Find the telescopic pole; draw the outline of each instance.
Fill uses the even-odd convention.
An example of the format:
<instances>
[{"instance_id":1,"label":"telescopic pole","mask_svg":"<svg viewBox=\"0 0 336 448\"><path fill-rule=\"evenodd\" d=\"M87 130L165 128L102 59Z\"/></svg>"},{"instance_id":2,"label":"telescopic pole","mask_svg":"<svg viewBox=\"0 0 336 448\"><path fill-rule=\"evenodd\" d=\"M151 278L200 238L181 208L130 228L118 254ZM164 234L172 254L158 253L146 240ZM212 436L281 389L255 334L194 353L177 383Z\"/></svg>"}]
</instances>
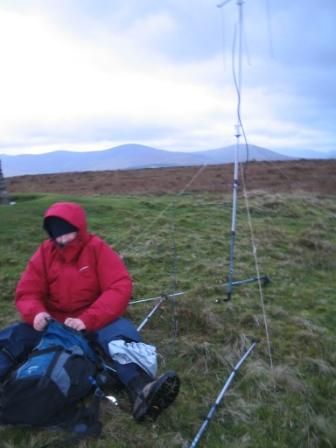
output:
<instances>
[{"instance_id":1,"label":"telescopic pole","mask_svg":"<svg viewBox=\"0 0 336 448\"><path fill-rule=\"evenodd\" d=\"M182 291L178 291L180 292L172 293L162 294L159 296L144 299L136 300L131 301L129 304L130 305L152 301L154 301L162 299L163 296L173 297L177 297L186 293Z\"/></svg>"},{"instance_id":2,"label":"telescopic pole","mask_svg":"<svg viewBox=\"0 0 336 448\"><path fill-rule=\"evenodd\" d=\"M235 131L236 142L234 156L234 166L232 192L232 205L230 241L229 256L229 266L226 285L227 293L227 298L224 300L231 300L234 286L239 286L244 284L251 283L251 278L244 280L234 281L234 261L236 232L237 210L237 201L239 182L239 161L240 139L242 135L241 107L242 67L242 54L243 20L243 8L244 0L237 0L236 3L238 7L238 21L237 28L235 32L235 36L234 43L237 43L238 51L237 71L236 73L234 54L233 55L233 71L234 79L237 95L237 105ZM269 280L266 276L262 276L253 279L252 281L263 281L265 285ZM232 1L230 0L226 0L216 6L221 9L225 5ZM235 51L236 46L234 46Z\"/></svg>"},{"instance_id":3,"label":"telescopic pole","mask_svg":"<svg viewBox=\"0 0 336 448\"><path fill-rule=\"evenodd\" d=\"M160 308L164 301L168 300L168 296L162 296L158 303L156 304L145 318L137 328L137 330L139 333L142 329L147 323L158 309Z\"/></svg>"},{"instance_id":4,"label":"telescopic pole","mask_svg":"<svg viewBox=\"0 0 336 448\"><path fill-rule=\"evenodd\" d=\"M227 283L227 299L230 300L232 295L233 287L234 265L234 256L236 233L237 205L237 200L239 181L239 154L241 131L241 96L242 74L242 38L243 16L243 1L238 0L237 3L239 15L238 22L238 31L237 35L238 43L238 76L235 78L237 94L237 121L235 126L236 130L235 135L236 141L234 161L233 186L232 187L232 206L231 227L230 242L229 265L229 269Z\"/></svg>"},{"instance_id":5,"label":"telescopic pole","mask_svg":"<svg viewBox=\"0 0 336 448\"><path fill-rule=\"evenodd\" d=\"M212 406L207 416L196 435L191 444L189 448L195 448L198 444L200 440L208 425L212 419L225 394L234 378L237 372L243 363L250 354L255 347L257 342L255 341L244 354L235 366L216 399L215 403Z\"/></svg>"}]
</instances>

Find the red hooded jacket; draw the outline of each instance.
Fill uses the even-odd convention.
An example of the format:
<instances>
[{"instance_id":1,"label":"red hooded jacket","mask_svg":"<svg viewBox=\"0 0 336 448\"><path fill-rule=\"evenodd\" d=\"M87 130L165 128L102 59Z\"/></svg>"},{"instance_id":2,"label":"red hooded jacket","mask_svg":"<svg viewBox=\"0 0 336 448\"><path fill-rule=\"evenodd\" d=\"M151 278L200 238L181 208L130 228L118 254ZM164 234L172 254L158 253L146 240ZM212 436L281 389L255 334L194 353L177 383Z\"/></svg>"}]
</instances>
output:
<instances>
[{"instance_id":1,"label":"red hooded jacket","mask_svg":"<svg viewBox=\"0 0 336 448\"><path fill-rule=\"evenodd\" d=\"M69 202L60 202L52 205L46 212L44 217L56 216L63 219L70 223L78 229L78 234L75 239L63 247L59 247L51 238L41 244L30 260L18 284L16 291L16 305L24 321L32 325L35 317L38 313L45 311L58 321L62 322L69 317L79 318L83 321L88 331L93 331L103 327L123 314L128 305L132 290L131 278L119 256L100 238L87 232L86 219L84 210L77 204Z\"/></svg>"}]
</instances>

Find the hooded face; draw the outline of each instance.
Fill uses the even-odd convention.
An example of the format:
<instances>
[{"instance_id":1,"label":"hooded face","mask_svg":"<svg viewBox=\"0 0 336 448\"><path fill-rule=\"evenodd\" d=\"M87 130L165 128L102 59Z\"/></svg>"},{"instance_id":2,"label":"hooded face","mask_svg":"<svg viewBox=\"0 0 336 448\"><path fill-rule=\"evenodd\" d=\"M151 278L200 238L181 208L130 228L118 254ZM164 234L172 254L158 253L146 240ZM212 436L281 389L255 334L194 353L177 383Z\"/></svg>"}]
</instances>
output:
<instances>
[{"instance_id":1,"label":"hooded face","mask_svg":"<svg viewBox=\"0 0 336 448\"><path fill-rule=\"evenodd\" d=\"M58 246L63 247L67 244L74 240L77 236L77 232L71 232L62 235L55 238L54 239Z\"/></svg>"},{"instance_id":2,"label":"hooded face","mask_svg":"<svg viewBox=\"0 0 336 448\"><path fill-rule=\"evenodd\" d=\"M74 226L65 220L59 217L55 216L50 216L44 219L44 227L46 231L47 231L51 238L56 239L64 235L76 232L78 231L77 227Z\"/></svg>"},{"instance_id":3,"label":"hooded face","mask_svg":"<svg viewBox=\"0 0 336 448\"><path fill-rule=\"evenodd\" d=\"M79 236L81 240L85 240L87 236L85 211L77 204L70 202L59 202L52 205L45 213L44 218L43 226L52 239L54 239L59 245L63 246Z\"/></svg>"}]
</instances>

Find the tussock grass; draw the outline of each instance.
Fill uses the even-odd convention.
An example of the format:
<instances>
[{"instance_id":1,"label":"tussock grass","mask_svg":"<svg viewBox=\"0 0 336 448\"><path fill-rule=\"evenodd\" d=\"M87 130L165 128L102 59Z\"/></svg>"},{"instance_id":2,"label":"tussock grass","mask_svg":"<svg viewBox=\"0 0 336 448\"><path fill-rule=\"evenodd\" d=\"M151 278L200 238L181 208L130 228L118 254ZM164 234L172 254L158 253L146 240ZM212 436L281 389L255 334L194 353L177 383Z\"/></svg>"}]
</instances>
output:
<instances>
[{"instance_id":1,"label":"tussock grass","mask_svg":"<svg viewBox=\"0 0 336 448\"><path fill-rule=\"evenodd\" d=\"M334 230L336 211L336 200L306 194L273 194L257 191L250 195L251 211L261 270L270 277L271 283L263 289L273 363L271 369L264 324L264 316L256 283L235 288L232 302L222 302L226 297L225 281L227 276L230 220L229 197L217 194L189 194L178 196L128 196L80 198L51 195L16 195L17 206L0 208L0 310L1 327L18 318L12 302L16 283L24 266L44 236L41 226L42 213L51 203L58 200L76 200L84 206L88 213L90 229L105 238L123 257L134 279L134 298L154 297L166 292L185 291L185 295L165 303L143 330L145 340L157 345L161 371L175 368L182 380L181 392L176 402L155 422L135 423L128 413L102 405L103 434L99 440L85 440L78 445L82 448L177 447L187 448L236 363L255 337L261 340L237 375L199 447L304 447L308 448L336 446L335 416L336 364L335 342L336 308L334 285L336 236ZM240 279L255 276L254 261L244 207L242 200L239 204L236 247L235 278ZM0 427L0 447L40 447L48 441L61 440L65 435L41 430ZM129 306L128 315L139 324L154 304L148 303ZM127 408L127 396L121 392L117 397ZM176 311L178 337L174 337L174 307Z\"/></svg>"}]
</instances>

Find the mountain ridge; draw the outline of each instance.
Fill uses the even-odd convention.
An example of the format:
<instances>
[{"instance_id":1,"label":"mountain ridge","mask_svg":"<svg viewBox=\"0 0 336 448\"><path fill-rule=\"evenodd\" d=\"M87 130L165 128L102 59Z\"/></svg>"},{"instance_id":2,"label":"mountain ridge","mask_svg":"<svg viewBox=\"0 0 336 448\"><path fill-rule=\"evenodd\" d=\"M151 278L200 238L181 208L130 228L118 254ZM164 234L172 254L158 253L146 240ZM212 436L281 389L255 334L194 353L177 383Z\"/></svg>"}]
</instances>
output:
<instances>
[{"instance_id":1,"label":"mountain ridge","mask_svg":"<svg viewBox=\"0 0 336 448\"><path fill-rule=\"evenodd\" d=\"M225 164L234 162L235 145L219 148L194 152L177 152L169 151L139 144L124 144L115 147L97 151L80 152L61 150L41 154L1 155L3 174L7 177L34 174L46 174L70 172L97 171L105 170L134 169L166 167L193 166L208 164ZM291 160L294 158L254 145L249 145L248 156L245 145L239 145L239 161L251 160L260 161L274 161Z\"/></svg>"}]
</instances>

